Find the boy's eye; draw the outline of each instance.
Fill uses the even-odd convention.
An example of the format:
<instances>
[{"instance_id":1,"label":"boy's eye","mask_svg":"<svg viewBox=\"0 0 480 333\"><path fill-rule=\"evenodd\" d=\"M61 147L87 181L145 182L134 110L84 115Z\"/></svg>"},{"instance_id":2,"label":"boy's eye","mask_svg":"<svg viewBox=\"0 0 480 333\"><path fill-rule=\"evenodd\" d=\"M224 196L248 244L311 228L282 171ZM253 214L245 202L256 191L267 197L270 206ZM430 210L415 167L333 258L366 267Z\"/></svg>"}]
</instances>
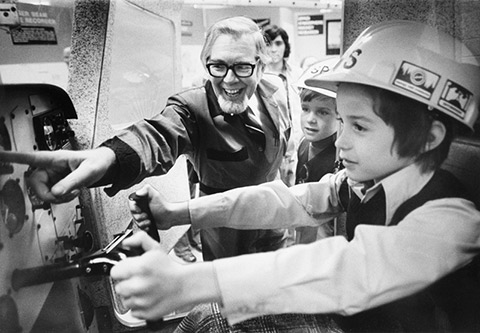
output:
<instances>
[{"instance_id":1,"label":"boy's eye","mask_svg":"<svg viewBox=\"0 0 480 333\"><path fill-rule=\"evenodd\" d=\"M322 110L318 110L317 113L317 115L322 116L329 116L330 114L329 110L323 109Z\"/></svg>"},{"instance_id":2,"label":"boy's eye","mask_svg":"<svg viewBox=\"0 0 480 333\"><path fill-rule=\"evenodd\" d=\"M357 123L353 124L354 131L355 130L359 132L362 132L366 130L366 128L362 126Z\"/></svg>"}]
</instances>

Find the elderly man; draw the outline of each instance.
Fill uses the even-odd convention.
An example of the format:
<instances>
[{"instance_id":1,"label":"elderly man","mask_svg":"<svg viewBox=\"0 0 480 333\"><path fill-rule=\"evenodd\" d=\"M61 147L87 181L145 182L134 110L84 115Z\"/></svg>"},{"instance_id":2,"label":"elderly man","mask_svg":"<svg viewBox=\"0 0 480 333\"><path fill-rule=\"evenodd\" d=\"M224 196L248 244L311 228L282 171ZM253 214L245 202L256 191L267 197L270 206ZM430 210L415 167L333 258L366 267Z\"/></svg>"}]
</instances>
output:
<instances>
[{"instance_id":1,"label":"elderly man","mask_svg":"<svg viewBox=\"0 0 480 333\"><path fill-rule=\"evenodd\" d=\"M268 51L261 31L253 21L244 17L234 17L219 21L209 28L201 56L202 62L210 77L203 86L184 91L169 98L164 109L153 118L139 121L93 150L44 152L30 155L37 162L32 163L39 167L31 177L31 182L43 201L62 202L75 198L81 186L95 186L112 185L106 191L110 197L150 176L165 174L174 164L177 158L183 153L189 159L198 175L202 195L211 194L243 186L260 184L277 178L290 134L291 121L288 113L284 91L262 78L268 58ZM229 228L212 228L201 232L203 254L204 260L279 249L285 245L284 229L266 230L237 230Z\"/></svg>"}]
</instances>

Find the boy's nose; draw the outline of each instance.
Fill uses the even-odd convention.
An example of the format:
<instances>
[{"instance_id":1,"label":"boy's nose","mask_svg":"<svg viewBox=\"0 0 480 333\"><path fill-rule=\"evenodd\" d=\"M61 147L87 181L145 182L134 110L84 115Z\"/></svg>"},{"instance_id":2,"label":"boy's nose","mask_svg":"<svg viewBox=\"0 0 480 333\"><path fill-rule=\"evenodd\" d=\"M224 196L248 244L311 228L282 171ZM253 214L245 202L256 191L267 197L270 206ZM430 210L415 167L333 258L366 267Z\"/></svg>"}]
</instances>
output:
<instances>
[{"instance_id":1,"label":"boy's nose","mask_svg":"<svg viewBox=\"0 0 480 333\"><path fill-rule=\"evenodd\" d=\"M317 121L317 120L313 112L310 112L307 117L307 122L312 123L316 123Z\"/></svg>"},{"instance_id":2,"label":"boy's nose","mask_svg":"<svg viewBox=\"0 0 480 333\"><path fill-rule=\"evenodd\" d=\"M347 149L349 144L348 143L348 139L346 135L345 136L345 131L341 128L339 128L337 132L337 138L335 142L335 144L336 148L341 149Z\"/></svg>"}]
</instances>

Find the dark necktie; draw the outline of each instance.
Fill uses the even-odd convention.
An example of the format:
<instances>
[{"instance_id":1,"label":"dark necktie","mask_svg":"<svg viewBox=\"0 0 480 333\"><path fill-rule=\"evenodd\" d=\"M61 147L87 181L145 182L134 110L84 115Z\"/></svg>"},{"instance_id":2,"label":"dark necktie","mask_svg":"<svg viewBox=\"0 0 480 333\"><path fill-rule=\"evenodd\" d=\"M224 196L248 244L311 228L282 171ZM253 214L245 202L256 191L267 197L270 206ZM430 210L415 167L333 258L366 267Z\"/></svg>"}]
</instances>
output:
<instances>
[{"instance_id":1,"label":"dark necktie","mask_svg":"<svg viewBox=\"0 0 480 333\"><path fill-rule=\"evenodd\" d=\"M367 203L361 203L360 199L356 194L352 193L349 203L348 202L346 227L348 240L352 239L354 235L354 231L357 225L361 224L378 225L385 225L386 211L385 193L382 186Z\"/></svg>"},{"instance_id":2,"label":"dark necktie","mask_svg":"<svg viewBox=\"0 0 480 333\"><path fill-rule=\"evenodd\" d=\"M247 130L251 135L253 140L263 148L261 149L265 149L265 145L266 143L265 138L265 134L259 122L254 115L252 110L248 107L243 113L239 114L240 120L241 118Z\"/></svg>"}]
</instances>

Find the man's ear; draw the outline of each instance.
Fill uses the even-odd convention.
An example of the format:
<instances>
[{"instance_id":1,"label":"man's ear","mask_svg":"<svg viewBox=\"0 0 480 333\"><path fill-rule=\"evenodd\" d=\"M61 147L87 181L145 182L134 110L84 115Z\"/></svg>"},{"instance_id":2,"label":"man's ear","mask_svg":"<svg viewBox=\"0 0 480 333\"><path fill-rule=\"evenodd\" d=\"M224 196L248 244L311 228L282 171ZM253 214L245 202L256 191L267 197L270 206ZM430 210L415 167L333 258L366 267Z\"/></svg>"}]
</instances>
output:
<instances>
[{"instance_id":1,"label":"man's ear","mask_svg":"<svg viewBox=\"0 0 480 333\"><path fill-rule=\"evenodd\" d=\"M434 120L432 123L430 131L428 138L428 140L425 147L425 152L432 150L439 146L443 141L446 135L446 128L445 126L442 122L438 120Z\"/></svg>"}]
</instances>

